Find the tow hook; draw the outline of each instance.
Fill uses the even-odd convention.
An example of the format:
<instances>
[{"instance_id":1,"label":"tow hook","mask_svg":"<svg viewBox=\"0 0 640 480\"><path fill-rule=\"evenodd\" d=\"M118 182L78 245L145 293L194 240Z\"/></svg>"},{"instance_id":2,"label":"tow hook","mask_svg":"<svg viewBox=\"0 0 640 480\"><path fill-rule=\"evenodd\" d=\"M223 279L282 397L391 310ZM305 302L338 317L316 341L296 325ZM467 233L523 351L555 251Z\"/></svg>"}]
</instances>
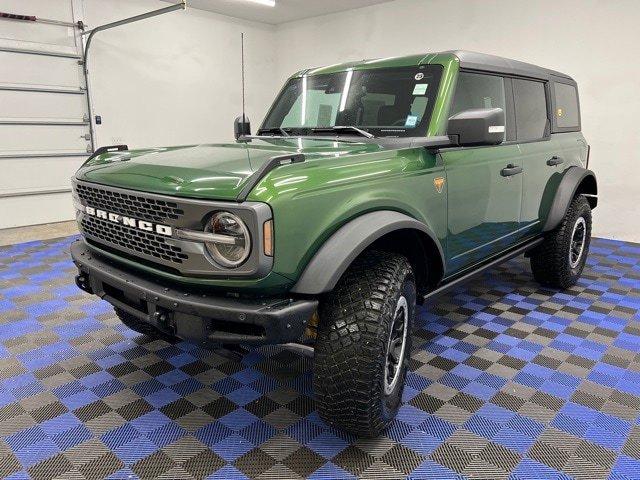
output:
<instances>
[{"instance_id":1,"label":"tow hook","mask_svg":"<svg viewBox=\"0 0 640 480\"><path fill-rule=\"evenodd\" d=\"M85 274L81 273L75 277L75 282L78 287L82 290L90 294L93 294L93 291L89 283L89 279L88 278Z\"/></svg>"},{"instance_id":2,"label":"tow hook","mask_svg":"<svg viewBox=\"0 0 640 480\"><path fill-rule=\"evenodd\" d=\"M158 308L153 315L157 326L162 329L166 331L174 332L174 327L171 322L171 313Z\"/></svg>"}]
</instances>

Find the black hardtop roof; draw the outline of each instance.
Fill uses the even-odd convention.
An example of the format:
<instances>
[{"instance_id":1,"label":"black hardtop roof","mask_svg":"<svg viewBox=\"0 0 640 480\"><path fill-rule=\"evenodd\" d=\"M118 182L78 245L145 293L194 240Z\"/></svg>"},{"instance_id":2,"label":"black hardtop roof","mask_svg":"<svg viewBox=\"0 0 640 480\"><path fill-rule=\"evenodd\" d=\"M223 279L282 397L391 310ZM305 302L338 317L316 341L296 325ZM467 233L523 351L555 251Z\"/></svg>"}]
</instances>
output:
<instances>
[{"instance_id":1,"label":"black hardtop roof","mask_svg":"<svg viewBox=\"0 0 640 480\"><path fill-rule=\"evenodd\" d=\"M558 80L571 83L576 83L570 76L566 74L527 63L498 56L463 50L451 50L440 53L455 55L459 59L461 68L475 70L491 72L536 78L544 80Z\"/></svg>"}]
</instances>

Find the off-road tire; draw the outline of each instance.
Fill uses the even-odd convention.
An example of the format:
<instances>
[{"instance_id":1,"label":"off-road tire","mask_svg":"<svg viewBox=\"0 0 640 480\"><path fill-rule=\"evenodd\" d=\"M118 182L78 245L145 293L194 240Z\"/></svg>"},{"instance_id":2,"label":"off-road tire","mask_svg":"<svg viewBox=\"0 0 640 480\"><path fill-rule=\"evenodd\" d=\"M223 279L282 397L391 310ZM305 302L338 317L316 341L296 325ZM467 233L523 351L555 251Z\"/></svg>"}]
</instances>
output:
<instances>
[{"instance_id":1,"label":"off-road tire","mask_svg":"<svg viewBox=\"0 0 640 480\"><path fill-rule=\"evenodd\" d=\"M573 199L561 224L554 230L548 233L543 242L532 251L530 257L531 268L536 281L543 285L561 289L566 289L576 284L584 268L590 245L592 219L590 205L584 196L578 195ZM574 228L580 218L584 219L585 227L585 243L577 265L572 267L569 256Z\"/></svg>"},{"instance_id":2,"label":"off-road tire","mask_svg":"<svg viewBox=\"0 0 640 480\"><path fill-rule=\"evenodd\" d=\"M320 304L320 320L315 348L313 383L317 406L321 417L325 422L355 435L369 437L376 436L385 429L395 416L400 405L411 347L411 328L415 318L416 290L414 275L407 259L401 255L380 251L369 251L355 260L334 289ZM406 332L403 354L397 363L398 379L390 393L385 393L387 358L391 329L402 302L401 297L406 299Z\"/></svg>"},{"instance_id":3,"label":"off-road tire","mask_svg":"<svg viewBox=\"0 0 640 480\"><path fill-rule=\"evenodd\" d=\"M114 308L116 314L125 326L139 333L154 339L159 339L167 341L176 341L177 337L165 333L146 322L140 320L134 316L123 310L118 308Z\"/></svg>"}]
</instances>

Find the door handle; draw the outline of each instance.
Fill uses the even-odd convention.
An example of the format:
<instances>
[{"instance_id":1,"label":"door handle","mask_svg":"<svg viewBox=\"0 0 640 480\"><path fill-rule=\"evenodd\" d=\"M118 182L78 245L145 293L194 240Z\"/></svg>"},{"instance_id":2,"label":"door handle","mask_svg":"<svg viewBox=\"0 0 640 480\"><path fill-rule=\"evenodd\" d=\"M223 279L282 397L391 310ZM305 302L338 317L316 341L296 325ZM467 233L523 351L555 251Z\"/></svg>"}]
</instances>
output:
<instances>
[{"instance_id":1,"label":"door handle","mask_svg":"<svg viewBox=\"0 0 640 480\"><path fill-rule=\"evenodd\" d=\"M553 156L551 159L547 160L546 164L549 166L556 166L561 164L565 161L560 157L556 156Z\"/></svg>"},{"instance_id":2,"label":"door handle","mask_svg":"<svg viewBox=\"0 0 640 480\"><path fill-rule=\"evenodd\" d=\"M516 166L512 164L508 164L506 167L501 170L501 176L506 177L515 175L519 174L523 172L523 168L520 166Z\"/></svg>"}]
</instances>

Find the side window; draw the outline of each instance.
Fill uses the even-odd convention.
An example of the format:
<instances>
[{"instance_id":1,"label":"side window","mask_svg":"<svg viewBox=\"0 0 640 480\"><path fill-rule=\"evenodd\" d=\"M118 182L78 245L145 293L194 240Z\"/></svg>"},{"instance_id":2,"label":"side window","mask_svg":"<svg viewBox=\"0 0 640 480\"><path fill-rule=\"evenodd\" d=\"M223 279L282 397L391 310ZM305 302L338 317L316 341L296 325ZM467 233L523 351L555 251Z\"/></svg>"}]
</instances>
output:
<instances>
[{"instance_id":1,"label":"side window","mask_svg":"<svg viewBox=\"0 0 640 480\"><path fill-rule=\"evenodd\" d=\"M557 127L564 128L579 128L579 111L577 90L575 86L561 83L554 83L555 99L555 119Z\"/></svg>"},{"instance_id":2,"label":"side window","mask_svg":"<svg viewBox=\"0 0 640 480\"><path fill-rule=\"evenodd\" d=\"M499 76L464 72L460 72L456 89L450 111L450 116L454 115L468 109L489 108L503 108L506 116L504 78Z\"/></svg>"},{"instance_id":3,"label":"side window","mask_svg":"<svg viewBox=\"0 0 640 480\"><path fill-rule=\"evenodd\" d=\"M518 79L514 79L513 83L515 106L516 123L517 141L529 141L544 138L547 133L548 122L547 107L544 84L541 82Z\"/></svg>"}]
</instances>

